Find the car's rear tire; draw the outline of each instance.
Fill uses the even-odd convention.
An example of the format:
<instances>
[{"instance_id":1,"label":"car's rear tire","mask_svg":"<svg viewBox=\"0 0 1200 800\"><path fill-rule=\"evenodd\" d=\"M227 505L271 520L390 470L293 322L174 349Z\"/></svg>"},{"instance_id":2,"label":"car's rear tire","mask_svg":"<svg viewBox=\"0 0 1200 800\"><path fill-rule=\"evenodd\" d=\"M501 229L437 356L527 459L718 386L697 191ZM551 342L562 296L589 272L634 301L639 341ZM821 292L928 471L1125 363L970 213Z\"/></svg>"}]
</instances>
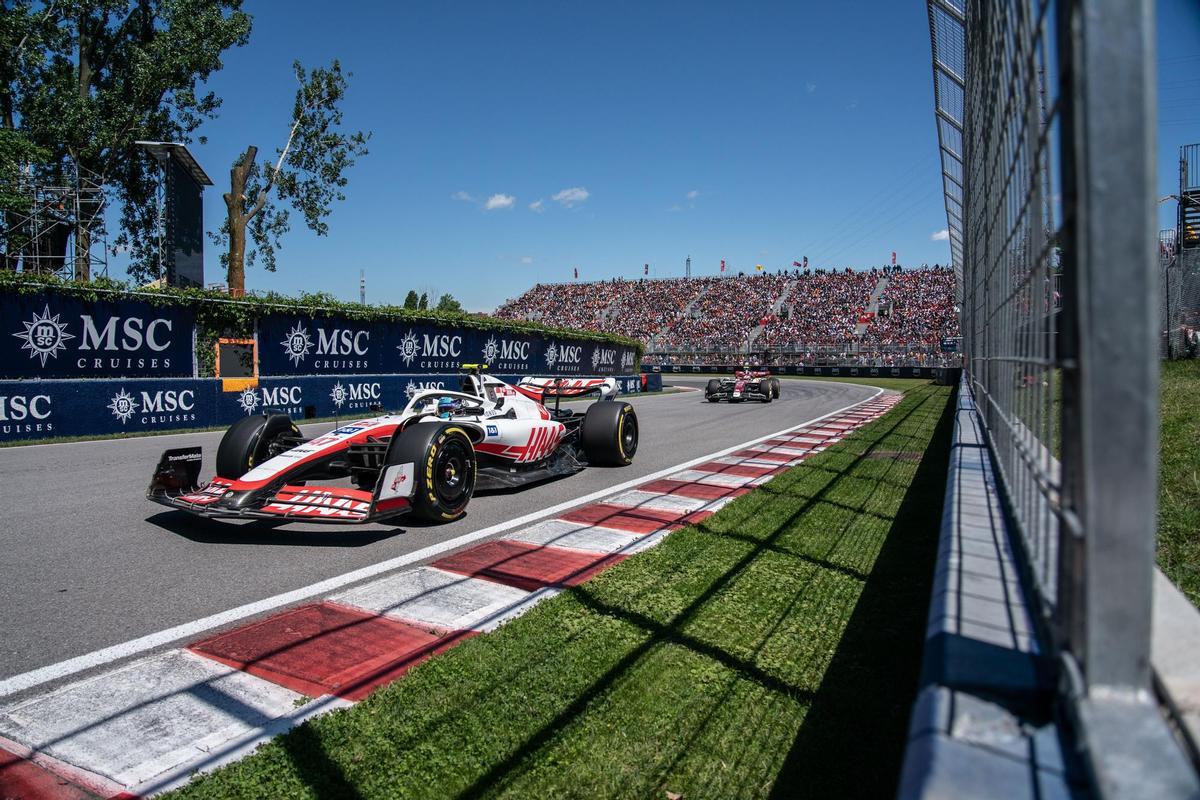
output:
<instances>
[{"instance_id":1,"label":"car's rear tire","mask_svg":"<svg viewBox=\"0 0 1200 800\"><path fill-rule=\"evenodd\" d=\"M769 381L764 385L760 385L760 390L763 396L763 402L768 403L772 402L773 396L773 390Z\"/></svg>"},{"instance_id":2,"label":"car's rear tire","mask_svg":"<svg viewBox=\"0 0 1200 800\"><path fill-rule=\"evenodd\" d=\"M300 431L287 414L270 414L246 417L233 424L224 434L218 447L216 458L216 474L220 477L235 481L267 459L272 441L281 436L301 437Z\"/></svg>"},{"instance_id":3,"label":"car's rear tire","mask_svg":"<svg viewBox=\"0 0 1200 800\"><path fill-rule=\"evenodd\" d=\"M721 390L721 383L719 379L710 379L707 384L705 392L706 398L709 402L719 402L719 394Z\"/></svg>"},{"instance_id":4,"label":"car's rear tire","mask_svg":"<svg viewBox=\"0 0 1200 800\"><path fill-rule=\"evenodd\" d=\"M639 429L636 413L630 404L618 401L600 401L592 404L587 410L580 431L580 440L589 464L603 466L625 466L631 463L637 450Z\"/></svg>"},{"instance_id":5,"label":"car's rear tire","mask_svg":"<svg viewBox=\"0 0 1200 800\"><path fill-rule=\"evenodd\" d=\"M393 439L385 460L386 464L413 463L415 484L411 502L414 516L431 522L451 522L462 517L473 494L477 477L477 462L470 436L462 426L455 423L437 423L423 422L410 425Z\"/></svg>"},{"instance_id":6,"label":"car's rear tire","mask_svg":"<svg viewBox=\"0 0 1200 800\"><path fill-rule=\"evenodd\" d=\"M781 386L780 382L778 378L772 378L771 383L772 395L774 399L779 399L781 392Z\"/></svg>"}]
</instances>

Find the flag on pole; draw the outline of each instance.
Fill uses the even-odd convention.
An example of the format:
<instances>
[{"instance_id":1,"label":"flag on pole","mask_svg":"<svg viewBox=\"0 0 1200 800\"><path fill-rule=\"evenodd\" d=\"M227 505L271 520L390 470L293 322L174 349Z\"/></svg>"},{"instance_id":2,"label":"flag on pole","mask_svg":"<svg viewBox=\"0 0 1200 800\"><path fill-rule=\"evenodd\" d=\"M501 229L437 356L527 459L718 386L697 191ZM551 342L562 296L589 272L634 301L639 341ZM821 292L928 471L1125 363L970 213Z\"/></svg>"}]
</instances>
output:
<instances>
[{"instance_id":1,"label":"flag on pole","mask_svg":"<svg viewBox=\"0 0 1200 800\"><path fill-rule=\"evenodd\" d=\"M798 261L793 261L793 266L797 267L798 268L802 267L802 264Z\"/></svg>"},{"instance_id":2,"label":"flag on pole","mask_svg":"<svg viewBox=\"0 0 1200 800\"><path fill-rule=\"evenodd\" d=\"M574 269L574 279L576 279L577 280L579 276L578 269L576 266Z\"/></svg>"},{"instance_id":3,"label":"flag on pole","mask_svg":"<svg viewBox=\"0 0 1200 800\"><path fill-rule=\"evenodd\" d=\"M763 267L761 264L757 264L755 268L756 270L761 272L763 268Z\"/></svg>"},{"instance_id":4,"label":"flag on pole","mask_svg":"<svg viewBox=\"0 0 1200 800\"><path fill-rule=\"evenodd\" d=\"M726 268L726 262L723 258L720 263L720 270L723 274Z\"/></svg>"},{"instance_id":5,"label":"flag on pole","mask_svg":"<svg viewBox=\"0 0 1200 800\"><path fill-rule=\"evenodd\" d=\"M808 260L807 256L803 256L803 268L807 269L808 267Z\"/></svg>"},{"instance_id":6,"label":"flag on pole","mask_svg":"<svg viewBox=\"0 0 1200 800\"><path fill-rule=\"evenodd\" d=\"M896 260L897 256L896 251L892 251L891 259L891 263L893 266L896 265Z\"/></svg>"},{"instance_id":7,"label":"flag on pole","mask_svg":"<svg viewBox=\"0 0 1200 800\"><path fill-rule=\"evenodd\" d=\"M648 275L648 264L644 264L644 275Z\"/></svg>"}]
</instances>

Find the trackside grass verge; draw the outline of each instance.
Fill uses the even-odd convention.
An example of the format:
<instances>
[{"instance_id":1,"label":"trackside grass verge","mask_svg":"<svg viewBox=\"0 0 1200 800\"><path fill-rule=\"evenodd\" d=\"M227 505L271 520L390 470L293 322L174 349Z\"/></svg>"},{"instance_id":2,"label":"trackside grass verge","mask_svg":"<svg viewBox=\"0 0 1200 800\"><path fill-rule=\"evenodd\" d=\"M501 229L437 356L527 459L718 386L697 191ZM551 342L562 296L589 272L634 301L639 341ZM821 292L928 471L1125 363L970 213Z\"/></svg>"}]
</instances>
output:
<instances>
[{"instance_id":1,"label":"trackside grass verge","mask_svg":"<svg viewBox=\"0 0 1200 800\"><path fill-rule=\"evenodd\" d=\"M543 604L492 634L469 639L354 707L313 720L217 773L199 778L173 796L184 798L275 797L630 797L832 797L893 796L919 667L952 427L951 387L913 387L889 414L696 526L677 531L658 546Z\"/></svg>"},{"instance_id":2,"label":"trackside grass verge","mask_svg":"<svg viewBox=\"0 0 1200 800\"><path fill-rule=\"evenodd\" d=\"M1186 594L1193 604L1200 606L1200 416L1197 412L1197 399L1200 395L1200 360L1163 362L1160 392L1161 409L1158 561L1165 574Z\"/></svg>"}]
</instances>

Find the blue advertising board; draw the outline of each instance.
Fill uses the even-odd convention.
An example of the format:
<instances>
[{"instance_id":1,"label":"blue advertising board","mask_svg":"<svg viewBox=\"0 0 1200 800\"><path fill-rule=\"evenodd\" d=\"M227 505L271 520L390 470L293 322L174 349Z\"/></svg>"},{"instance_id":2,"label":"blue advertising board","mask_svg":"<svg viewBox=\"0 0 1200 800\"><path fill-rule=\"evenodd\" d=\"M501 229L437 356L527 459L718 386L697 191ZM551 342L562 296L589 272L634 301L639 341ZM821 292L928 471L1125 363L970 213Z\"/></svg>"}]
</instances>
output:
<instances>
[{"instance_id":1,"label":"blue advertising board","mask_svg":"<svg viewBox=\"0 0 1200 800\"><path fill-rule=\"evenodd\" d=\"M268 314L258 320L259 370L261 375L368 374L433 374L455 372L465 363L487 363L494 373L557 375L607 375L628 374L634 367L636 354L633 348L588 340L459 327L450 324L365 321L326 315Z\"/></svg>"},{"instance_id":2,"label":"blue advertising board","mask_svg":"<svg viewBox=\"0 0 1200 800\"><path fill-rule=\"evenodd\" d=\"M132 377L193 377L195 373L194 338L195 317L193 311L176 306L156 305L133 299L87 300L64 293L0 294L0 378L100 378L117 376Z\"/></svg>"},{"instance_id":3,"label":"blue advertising board","mask_svg":"<svg viewBox=\"0 0 1200 800\"><path fill-rule=\"evenodd\" d=\"M295 419L374 416L373 405L392 412L403 408L415 393L429 389L458 389L458 373L431 374L300 376L281 376L258 379L257 385L238 391L224 392L220 379L137 379L0 381L0 441L151 432L227 425L243 417L269 410L287 413ZM661 375L631 375L616 377L622 395L661 389ZM521 376L500 375L502 379L514 382Z\"/></svg>"}]
</instances>

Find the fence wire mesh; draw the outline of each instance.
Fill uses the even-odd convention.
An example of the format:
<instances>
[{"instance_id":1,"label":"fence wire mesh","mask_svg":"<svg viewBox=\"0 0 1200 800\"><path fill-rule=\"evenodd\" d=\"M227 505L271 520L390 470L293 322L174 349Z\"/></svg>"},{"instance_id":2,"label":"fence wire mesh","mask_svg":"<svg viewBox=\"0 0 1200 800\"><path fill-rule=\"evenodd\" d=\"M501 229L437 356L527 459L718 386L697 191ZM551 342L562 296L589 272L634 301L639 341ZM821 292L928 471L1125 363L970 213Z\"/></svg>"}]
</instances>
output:
<instances>
[{"instance_id":1,"label":"fence wire mesh","mask_svg":"<svg viewBox=\"0 0 1200 800\"><path fill-rule=\"evenodd\" d=\"M933 0L929 3L939 137L944 162L961 162L943 173L952 244L958 227L963 246L952 250L963 288L962 325L964 359L977 401L987 425L1014 516L1032 562L1030 571L1049 610L1053 612L1057 595L1059 519L1056 510L1061 485L1057 454L1059 443L1060 372L1056 360L1056 330L1061 298L1057 214L1053 183L1055 152L1052 135L1059 113L1053 78L1054 34L1049 2L1011 2L984 0L957 7Z\"/></svg>"}]
</instances>

